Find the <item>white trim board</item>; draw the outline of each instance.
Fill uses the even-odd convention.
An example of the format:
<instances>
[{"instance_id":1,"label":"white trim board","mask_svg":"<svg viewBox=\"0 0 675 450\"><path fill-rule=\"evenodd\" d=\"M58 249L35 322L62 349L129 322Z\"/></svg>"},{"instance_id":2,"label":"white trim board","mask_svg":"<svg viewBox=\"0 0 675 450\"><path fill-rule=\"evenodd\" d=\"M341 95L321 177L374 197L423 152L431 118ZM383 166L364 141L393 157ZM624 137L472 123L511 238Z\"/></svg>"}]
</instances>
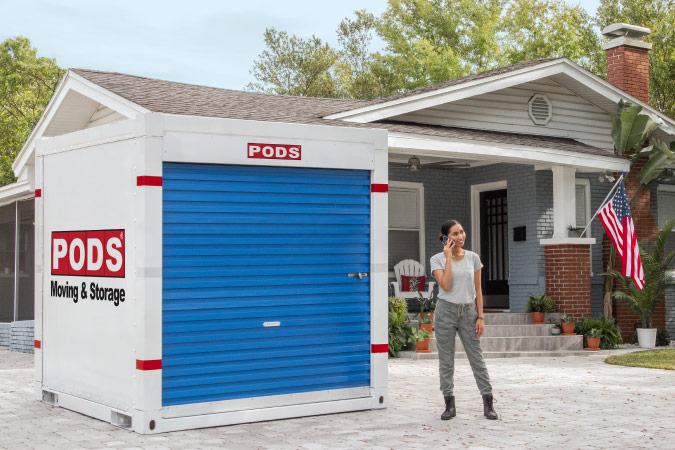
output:
<instances>
[{"instance_id":1,"label":"white trim board","mask_svg":"<svg viewBox=\"0 0 675 450\"><path fill-rule=\"evenodd\" d=\"M390 133L388 139L390 151L398 153L407 150L438 157L461 157L477 160L488 160L494 162L507 162L538 165L565 165L592 171L627 171L629 167L629 161L614 157L572 152L554 149L468 140L454 139L422 135L399 133Z\"/></svg>"},{"instance_id":2,"label":"white trim board","mask_svg":"<svg viewBox=\"0 0 675 450\"><path fill-rule=\"evenodd\" d=\"M480 255L481 248L480 247L480 193L482 192L507 189L507 197L508 195L507 179L500 181L471 185L470 189L471 203L471 251Z\"/></svg>"}]
</instances>

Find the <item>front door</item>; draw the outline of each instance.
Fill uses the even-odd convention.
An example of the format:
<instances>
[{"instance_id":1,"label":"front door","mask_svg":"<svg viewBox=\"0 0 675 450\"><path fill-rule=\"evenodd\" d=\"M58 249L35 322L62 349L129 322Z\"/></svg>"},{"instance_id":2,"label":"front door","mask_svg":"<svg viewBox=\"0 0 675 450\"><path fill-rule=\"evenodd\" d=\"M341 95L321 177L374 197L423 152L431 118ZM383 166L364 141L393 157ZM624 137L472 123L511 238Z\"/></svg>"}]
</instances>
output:
<instances>
[{"instance_id":1,"label":"front door","mask_svg":"<svg viewBox=\"0 0 675 450\"><path fill-rule=\"evenodd\" d=\"M509 309L509 293L508 276L509 272L508 261L508 216L507 189L480 192L480 239L481 259L484 265L482 273L482 286L484 302L484 307L489 308Z\"/></svg>"}]
</instances>

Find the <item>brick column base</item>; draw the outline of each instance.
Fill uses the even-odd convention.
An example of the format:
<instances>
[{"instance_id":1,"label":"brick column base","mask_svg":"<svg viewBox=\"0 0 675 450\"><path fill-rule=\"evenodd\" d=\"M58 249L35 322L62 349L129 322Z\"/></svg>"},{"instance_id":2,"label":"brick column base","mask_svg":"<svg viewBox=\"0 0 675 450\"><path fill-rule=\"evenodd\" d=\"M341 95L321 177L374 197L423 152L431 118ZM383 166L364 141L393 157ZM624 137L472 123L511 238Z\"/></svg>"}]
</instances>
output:
<instances>
[{"instance_id":1,"label":"brick column base","mask_svg":"<svg viewBox=\"0 0 675 450\"><path fill-rule=\"evenodd\" d=\"M591 316L591 284L590 245L561 244L559 245L549 245L545 247L545 266L546 294L553 299L559 312L566 313L577 319Z\"/></svg>"}]
</instances>

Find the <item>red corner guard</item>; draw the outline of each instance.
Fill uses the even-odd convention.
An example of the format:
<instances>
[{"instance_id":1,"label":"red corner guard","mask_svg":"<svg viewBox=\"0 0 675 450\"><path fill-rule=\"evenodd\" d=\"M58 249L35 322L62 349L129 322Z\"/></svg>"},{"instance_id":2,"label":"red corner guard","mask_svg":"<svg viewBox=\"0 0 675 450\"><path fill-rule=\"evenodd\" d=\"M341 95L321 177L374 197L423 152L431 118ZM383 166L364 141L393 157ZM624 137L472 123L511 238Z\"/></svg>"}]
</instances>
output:
<instances>
[{"instance_id":1,"label":"red corner guard","mask_svg":"<svg viewBox=\"0 0 675 450\"><path fill-rule=\"evenodd\" d=\"M371 192L376 193L387 193L388 191L388 184L371 184Z\"/></svg>"},{"instance_id":2,"label":"red corner guard","mask_svg":"<svg viewBox=\"0 0 675 450\"><path fill-rule=\"evenodd\" d=\"M34 346L36 349L40 349L41 347L41 341L39 340L35 340L34 342Z\"/></svg>"},{"instance_id":3,"label":"red corner guard","mask_svg":"<svg viewBox=\"0 0 675 450\"><path fill-rule=\"evenodd\" d=\"M39 198L42 197L42 190L40 189L36 189L35 192L35 198Z\"/></svg>"},{"instance_id":4,"label":"red corner guard","mask_svg":"<svg viewBox=\"0 0 675 450\"><path fill-rule=\"evenodd\" d=\"M160 176L138 176L137 179L137 186L162 186L162 177Z\"/></svg>"},{"instance_id":5,"label":"red corner guard","mask_svg":"<svg viewBox=\"0 0 675 450\"><path fill-rule=\"evenodd\" d=\"M145 371L150 370L160 370L162 367L162 360L161 359L157 360L136 360L136 369Z\"/></svg>"},{"instance_id":6,"label":"red corner guard","mask_svg":"<svg viewBox=\"0 0 675 450\"><path fill-rule=\"evenodd\" d=\"M388 344L372 344L371 347L371 353L388 353Z\"/></svg>"}]
</instances>

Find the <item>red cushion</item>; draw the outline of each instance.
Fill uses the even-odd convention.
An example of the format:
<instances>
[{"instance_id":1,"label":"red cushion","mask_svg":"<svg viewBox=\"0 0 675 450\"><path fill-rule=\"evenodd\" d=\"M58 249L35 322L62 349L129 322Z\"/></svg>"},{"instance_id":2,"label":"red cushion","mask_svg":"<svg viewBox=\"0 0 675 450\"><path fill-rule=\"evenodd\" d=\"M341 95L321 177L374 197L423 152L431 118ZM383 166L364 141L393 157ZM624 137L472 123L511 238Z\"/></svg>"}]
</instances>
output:
<instances>
[{"instance_id":1,"label":"red cushion","mask_svg":"<svg viewBox=\"0 0 675 450\"><path fill-rule=\"evenodd\" d=\"M425 286L426 276L409 276L401 275L401 288L403 292L425 291ZM413 280L417 280L417 289L413 288L415 283Z\"/></svg>"}]
</instances>

